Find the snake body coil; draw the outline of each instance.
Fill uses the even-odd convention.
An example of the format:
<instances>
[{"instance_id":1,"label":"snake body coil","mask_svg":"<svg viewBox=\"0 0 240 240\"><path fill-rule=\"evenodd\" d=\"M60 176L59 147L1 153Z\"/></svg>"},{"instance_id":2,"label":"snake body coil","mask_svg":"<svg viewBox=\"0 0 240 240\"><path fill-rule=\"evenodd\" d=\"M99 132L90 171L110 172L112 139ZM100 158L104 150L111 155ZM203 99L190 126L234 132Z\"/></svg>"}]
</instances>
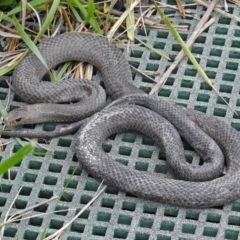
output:
<instances>
[{"instance_id":1,"label":"snake body coil","mask_svg":"<svg viewBox=\"0 0 240 240\"><path fill-rule=\"evenodd\" d=\"M116 186L122 190L145 198L177 206L200 208L224 205L240 198L240 164L238 159L240 152L240 136L238 132L217 118L192 110L175 107L169 103L155 96L133 95L118 100L111 105L95 115L89 120L85 126L80 129L77 135L77 156L84 168L94 176L100 179L104 179L107 184ZM164 149L167 159L172 158L177 168L182 167L178 165L179 149L172 140L178 136L173 132L169 135L167 130L170 126L165 124L160 114L169 119L178 130L181 129L181 134L185 135L188 127L181 126L181 122L188 115L194 116L200 127L213 138L223 150L228 169L227 174L223 176L210 181L194 182L165 178L161 178L155 175L135 170L121 164L113 160L110 156L106 155L100 147L103 142L108 136L117 132L122 132L130 130L135 130L144 134L155 140L156 144ZM201 138L195 144L200 144ZM136 106L132 104L139 104L142 106ZM189 125L195 126L194 122ZM196 130L195 135L198 130L196 125ZM144 108L147 107L154 111ZM213 147L212 151L217 150ZM174 114L175 118L171 118Z\"/></svg>"},{"instance_id":2,"label":"snake body coil","mask_svg":"<svg viewBox=\"0 0 240 240\"><path fill-rule=\"evenodd\" d=\"M13 88L22 99L30 103L43 102L47 104L35 104L22 107L11 112L5 120L7 125L19 125L27 123L48 122L67 122L79 120L95 114L85 122L77 134L77 143L76 152L81 165L92 175L103 180L108 184L136 195L174 205L190 207L207 207L225 204L240 198L240 168L238 158L240 154L240 144L239 133L218 119L210 117L192 110L180 109L155 96L148 96L133 85L131 74L128 64L120 50L103 39L85 34L71 33L57 36L41 43L38 47L47 64L47 69L35 55L29 54L14 71L13 78ZM181 179L186 179L190 181L160 178L152 174L140 172L122 165L109 157L101 148L103 141L111 134L129 130L139 131L155 140L157 144L165 150L167 159L175 174ZM93 82L69 80L53 84L48 82L39 82L49 69L60 63L73 60L89 62L97 67L101 72L107 92L112 99L117 99L111 105L99 112L103 108L105 101L105 94L102 88ZM181 141L173 125L183 137L192 145L205 160L204 164L197 169L184 161L184 153ZM218 177L222 174L224 160L221 149L227 162L228 172L224 177ZM195 118L201 129L186 116L190 115ZM83 101L69 105L57 104L79 100ZM215 140L217 144L213 142L211 138Z\"/></svg>"},{"instance_id":3,"label":"snake body coil","mask_svg":"<svg viewBox=\"0 0 240 240\"><path fill-rule=\"evenodd\" d=\"M104 107L106 99L105 92L101 86L94 82L89 81L72 79L54 83L43 81L41 80L48 70L66 61L82 61L91 63L100 70L108 94L114 99L133 93L143 92L133 85L131 71L126 59L120 50L115 46L104 39L89 34L67 33L49 39L39 44L38 48L48 68L32 53L28 55L17 67L14 71L13 75L12 86L15 92L20 95L21 99L29 103L42 103L25 106L11 113L5 120L7 125L20 125L28 123L51 122L74 122L87 117L98 111ZM54 104L56 103L77 102L73 104Z\"/></svg>"}]
</instances>

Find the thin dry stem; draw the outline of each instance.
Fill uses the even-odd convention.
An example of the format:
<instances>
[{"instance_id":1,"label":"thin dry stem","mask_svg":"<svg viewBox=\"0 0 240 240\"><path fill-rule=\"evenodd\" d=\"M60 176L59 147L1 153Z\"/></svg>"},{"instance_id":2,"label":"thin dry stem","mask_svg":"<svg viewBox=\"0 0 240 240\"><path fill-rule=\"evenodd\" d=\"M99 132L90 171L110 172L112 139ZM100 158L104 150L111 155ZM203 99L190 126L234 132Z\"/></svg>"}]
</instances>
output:
<instances>
[{"instance_id":1,"label":"thin dry stem","mask_svg":"<svg viewBox=\"0 0 240 240\"><path fill-rule=\"evenodd\" d=\"M94 196L82 209L73 219L66 224L60 229L53 234L43 240L51 240L64 230L72 224L72 222L74 222L88 207L103 193L107 187L106 185L103 185L103 188L102 185L103 182L102 182L99 187L95 195ZM102 190L101 188L102 186Z\"/></svg>"},{"instance_id":2,"label":"thin dry stem","mask_svg":"<svg viewBox=\"0 0 240 240\"><path fill-rule=\"evenodd\" d=\"M9 214L10 217L11 215L10 219L14 218L15 216L20 215L24 213L27 214L35 208L39 206L43 205L57 199L57 197L53 197L49 199L48 199L36 204L22 210L20 210L14 213Z\"/></svg>"},{"instance_id":3,"label":"thin dry stem","mask_svg":"<svg viewBox=\"0 0 240 240\"><path fill-rule=\"evenodd\" d=\"M149 16L144 16L144 15L149 13L149 11L151 15L153 13L148 9L147 8L140 16L139 14L135 14L135 17L139 19L137 20L138 26L147 25L148 27L167 30L168 29L165 24L161 24L157 23L157 19L154 18ZM179 31L186 31L188 30L188 26L186 25L174 25L175 29ZM114 9L110 12L117 16L121 16L123 13L120 11Z\"/></svg>"},{"instance_id":4,"label":"thin dry stem","mask_svg":"<svg viewBox=\"0 0 240 240\"><path fill-rule=\"evenodd\" d=\"M189 48L193 44L195 40L200 34L203 30L206 23L211 13L218 2L220 0L213 0L209 7L205 13L202 18L197 25L193 33L189 39L187 40L186 44ZM153 88L149 94L152 95L157 92L166 81L167 79L175 68L183 58L185 55L182 49L178 54L175 60L164 74L160 79L158 78L156 79L158 82Z\"/></svg>"},{"instance_id":5,"label":"thin dry stem","mask_svg":"<svg viewBox=\"0 0 240 240\"><path fill-rule=\"evenodd\" d=\"M32 9L34 13L37 18L39 27L39 31L40 30L42 26L41 27L41 22L40 17L38 13L35 9L36 8L34 8L28 3L26 4Z\"/></svg>"},{"instance_id":6,"label":"thin dry stem","mask_svg":"<svg viewBox=\"0 0 240 240\"><path fill-rule=\"evenodd\" d=\"M22 13L21 11L22 15L22 27L24 28L25 27L26 13L26 9L27 1L26 0L22 0Z\"/></svg>"},{"instance_id":7,"label":"thin dry stem","mask_svg":"<svg viewBox=\"0 0 240 240\"><path fill-rule=\"evenodd\" d=\"M146 74L146 71L144 72L132 66L129 66L133 69L135 69L133 70L144 76L150 80L154 82L158 82L157 81ZM154 74L152 72L149 74Z\"/></svg>"},{"instance_id":8,"label":"thin dry stem","mask_svg":"<svg viewBox=\"0 0 240 240\"><path fill-rule=\"evenodd\" d=\"M69 27L70 31L74 31L74 28L69 18L68 14L65 9L66 8L61 8L61 11L60 11L63 16L63 18L64 18L66 22L68 27Z\"/></svg>"},{"instance_id":9,"label":"thin dry stem","mask_svg":"<svg viewBox=\"0 0 240 240\"><path fill-rule=\"evenodd\" d=\"M183 17L184 19L186 15L185 10L182 4L181 0L176 0L177 5L180 13L181 13Z\"/></svg>"},{"instance_id":10,"label":"thin dry stem","mask_svg":"<svg viewBox=\"0 0 240 240\"><path fill-rule=\"evenodd\" d=\"M20 192L22 188L21 186L20 188L12 202L9 207L9 208L6 213L4 220L4 222L6 222L8 218L10 210L11 210ZM3 236L3 232L4 233L5 226L3 226L0 233L0 240Z\"/></svg>"},{"instance_id":11,"label":"thin dry stem","mask_svg":"<svg viewBox=\"0 0 240 240\"><path fill-rule=\"evenodd\" d=\"M140 0L135 0L131 5L126 11L122 13L121 17L116 21L114 25L108 33L107 35L107 39L110 40L114 37L113 36L119 27L126 18L128 16L129 12L133 10L135 6L136 7L140 2Z\"/></svg>"},{"instance_id":12,"label":"thin dry stem","mask_svg":"<svg viewBox=\"0 0 240 240\"><path fill-rule=\"evenodd\" d=\"M0 30L0 36L8 38L19 38L20 39L21 38L20 35L15 34L13 33L7 32Z\"/></svg>"},{"instance_id":13,"label":"thin dry stem","mask_svg":"<svg viewBox=\"0 0 240 240\"><path fill-rule=\"evenodd\" d=\"M215 11L226 17L228 17L237 21L240 22L240 18L232 14L230 14L216 7L215 6L214 11ZM195 0L193 1L200 5L205 6L203 7L209 8L212 3L210 5L200 0Z\"/></svg>"}]
</instances>

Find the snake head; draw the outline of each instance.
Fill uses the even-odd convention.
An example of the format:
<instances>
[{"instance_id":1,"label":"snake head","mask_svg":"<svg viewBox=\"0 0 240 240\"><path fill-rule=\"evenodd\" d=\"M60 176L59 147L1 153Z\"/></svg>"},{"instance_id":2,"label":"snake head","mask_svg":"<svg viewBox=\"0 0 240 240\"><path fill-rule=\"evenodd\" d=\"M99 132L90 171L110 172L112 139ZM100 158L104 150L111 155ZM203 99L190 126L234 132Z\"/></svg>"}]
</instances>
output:
<instances>
[{"instance_id":1,"label":"snake head","mask_svg":"<svg viewBox=\"0 0 240 240\"><path fill-rule=\"evenodd\" d=\"M33 114L30 114L30 112L28 108L28 106L25 106L12 110L4 120L4 124L7 126L19 126L24 124L28 124L35 123L34 119L32 118Z\"/></svg>"}]
</instances>

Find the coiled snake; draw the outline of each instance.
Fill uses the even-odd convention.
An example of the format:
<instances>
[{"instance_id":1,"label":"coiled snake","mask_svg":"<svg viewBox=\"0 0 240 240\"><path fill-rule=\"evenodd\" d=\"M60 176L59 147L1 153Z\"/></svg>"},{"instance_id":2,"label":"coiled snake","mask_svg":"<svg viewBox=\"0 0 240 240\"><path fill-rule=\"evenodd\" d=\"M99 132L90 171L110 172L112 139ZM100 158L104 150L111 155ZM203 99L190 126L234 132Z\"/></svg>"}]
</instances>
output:
<instances>
[{"instance_id":1,"label":"coiled snake","mask_svg":"<svg viewBox=\"0 0 240 240\"><path fill-rule=\"evenodd\" d=\"M209 207L229 203L240 198L240 170L238 158L240 154L240 144L239 133L220 120L195 111L175 106L155 96L148 96L134 86L128 64L120 50L106 40L89 34L67 33L44 41L37 45L49 69L64 61L85 61L94 65L100 70L107 92L113 100L118 99L104 109L106 97L104 91L96 82L69 80L57 83L41 82L41 78L45 75L48 70L34 54L29 54L14 71L12 86L16 93L25 101L31 103L39 103L46 102L46 104L36 104L24 106L11 112L5 120L6 125L19 125L27 123L52 122L74 122L89 117L83 121L76 137L76 152L80 163L89 173L97 178L102 179L108 184L141 197L169 204L188 207ZM180 180L165 178L160 178L152 174L131 169L115 161L102 150L101 145L107 137L116 132L123 132L130 130L138 131L152 138L165 152L167 159L175 174ZM185 161L183 147L179 136L175 129L176 128L183 138L191 144L205 160L204 164L198 168L193 167ZM224 157L227 164L227 174L222 176ZM77 102L72 104L63 104L72 101ZM13 133L21 136L21 132ZM195 123L188 118L194 118ZM11 134L11 132L4 132L4 134Z\"/></svg>"}]
</instances>

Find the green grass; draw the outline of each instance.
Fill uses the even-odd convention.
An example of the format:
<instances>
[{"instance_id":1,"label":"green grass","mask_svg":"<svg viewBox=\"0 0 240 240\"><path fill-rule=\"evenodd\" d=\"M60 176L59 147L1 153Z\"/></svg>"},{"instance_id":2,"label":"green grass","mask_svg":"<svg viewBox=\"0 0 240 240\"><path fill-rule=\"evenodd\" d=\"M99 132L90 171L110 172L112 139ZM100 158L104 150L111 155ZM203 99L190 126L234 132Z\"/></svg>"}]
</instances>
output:
<instances>
[{"instance_id":1,"label":"green grass","mask_svg":"<svg viewBox=\"0 0 240 240\"><path fill-rule=\"evenodd\" d=\"M112 17L107 13L104 12L110 9L108 4L95 4L93 0L88 0L87 2L76 0L54 0L51 6L51 1L47 0L35 0L28 2L27 9L28 14L31 12L37 14L38 10L45 14L45 17L41 19L43 23L39 24L40 28L38 32L35 33L26 26L22 26L21 21L22 5L18 4L9 11L2 11L0 6L0 23L11 24L13 30L16 30L20 36L22 41L26 44L27 50L23 53L21 57L5 65L0 67L0 76L2 76L14 69L30 50L45 64L45 62L37 48L36 45L40 39L44 39L49 31L53 33L53 30L58 28L57 20L62 19L65 26L69 26L69 30L74 29L75 24L81 24L85 31L89 31L94 32L100 36L107 34L112 31L110 38L110 40L117 30L122 28L125 29L130 39L132 40L136 37L134 32L135 26L133 26L136 21L134 18L134 14L133 10L126 14L126 17L122 19L116 26L115 23L119 20ZM148 49L168 59L166 55L146 44L145 44ZM67 12L68 18L68 22L64 16L63 11ZM56 78L50 73L51 80L56 82ZM131 1L128 1L129 8L131 5ZM41 18L37 16L36 15L37 20Z\"/></svg>"},{"instance_id":2,"label":"green grass","mask_svg":"<svg viewBox=\"0 0 240 240\"><path fill-rule=\"evenodd\" d=\"M30 142L30 143L26 145L19 150L13 155L7 159L0 163L0 175L6 172L12 167L18 163L20 161L27 155L35 148L35 144L32 142Z\"/></svg>"}]
</instances>

